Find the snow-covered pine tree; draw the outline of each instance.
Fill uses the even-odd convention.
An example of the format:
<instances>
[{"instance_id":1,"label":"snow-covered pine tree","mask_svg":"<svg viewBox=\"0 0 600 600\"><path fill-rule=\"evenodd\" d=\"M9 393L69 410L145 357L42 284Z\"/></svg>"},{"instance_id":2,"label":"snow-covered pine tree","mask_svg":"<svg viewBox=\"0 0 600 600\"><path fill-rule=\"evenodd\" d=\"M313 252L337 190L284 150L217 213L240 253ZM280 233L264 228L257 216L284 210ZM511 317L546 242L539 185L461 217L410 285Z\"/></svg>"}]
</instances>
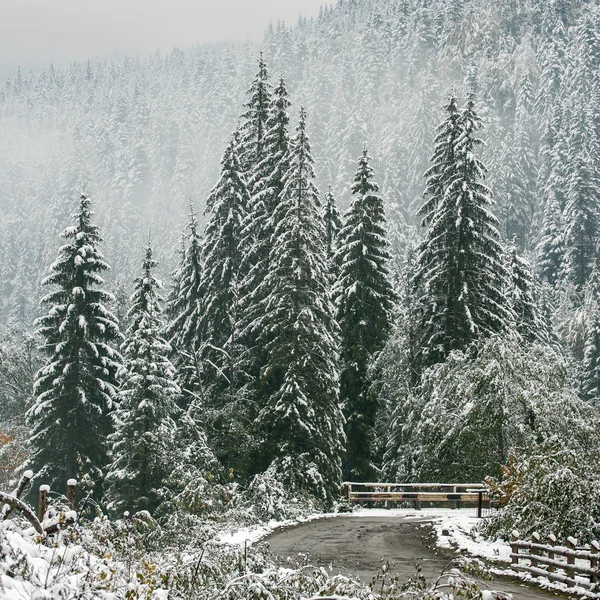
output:
<instances>
[{"instance_id":1,"label":"snow-covered pine tree","mask_svg":"<svg viewBox=\"0 0 600 600\"><path fill-rule=\"evenodd\" d=\"M180 391L175 381L175 370L168 357L172 347L160 336L164 325L161 318L162 302L159 291L162 286L153 273L158 263L154 260L152 247L149 240L142 266L143 275L135 280L129 313L130 326L122 347L125 363L119 375L121 382L118 407L114 413L115 431L109 437L111 461L106 476L108 508L120 516L125 511L147 510L153 513L159 505L164 495L165 482L173 467L173 445L176 430L175 421L178 411L176 401Z\"/></svg>"},{"instance_id":2,"label":"snow-covered pine tree","mask_svg":"<svg viewBox=\"0 0 600 600\"><path fill-rule=\"evenodd\" d=\"M343 227L339 235L339 246L335 259L339 266L340 274L334 288L334 295L337 306L337 317L341 333L341 360L340 393L346 420L347 449L344 468L346 476L359 480L368 479L375 475L376 469L373 463L373 438L378 404L368 394L369 385L367 371L370 361L374 354L382 349L391 332L395 299L389 268L390 257L386 235L386 221L382 199L377 193L379 188L373 179L374 174L366 147L358 161L358 167L351 190L354 197L348 210L345 214Z\"/></svg>"},{"instance_id":3,"label":"snow-covered pine tree","mask_svg":"<svg viewBox=\"0 0 600 600\"><path fill-rule=\"evenodd\" d=\"M565 87L568 93L566 104L569 109L568 119L569 132L566 165L566 202L564 212L566 227L565 235L566 247L566 269L569 279L580 289L584 286L591 272L595 260L597 239L600 231L600 142L597 137L600 132L600 112L597 107L600 96L600 85L597 75L600 65L599 26L600 8L590 5L590 10L583 13L579 22L573 30L573 38L569 48L570 58L570 67Z\"/></svg>"},{"instance_id":4,"label":"snow-covered pine tree","mask_svg":"<svg viewBox=\"0 0 600 600\"><path fill-rule=\"evenodd\" d=\"M435 214L437 208L443 198L448 183L448 179L452 174L452 167L455 163L454 154L456 141L461 133L460 120L460 112L458 108L457 99L451 95L443 109L446 114L446 118L437 128L437 134L434 140L434 153L431 160L432 166L426 171L425 176L427 181L425 195L426 200L420 208L418 214L422 219L423 226L429 225Z\"/></svg>"},{"instance_id":5,"label":"snow-covered pine tree","mask_svg":"<svg viewBox=\"0 0 600 600\"><path fill-rule=\"evenodd\" d=\"M553 286L557 284L562 275L564 267L564 257L565 253L563 224L562 219L562 213L554 192L552 190L546 199L544 207L543 221L538 243L537 247L538 261L538 267L541 279Z\"/></svg>"},{"instance_id":6,"label":"snow-covered pine tree","mask_svg":"<svg viewBox=\"0 0 600 600\"><path fill-rule=\"evenodd\" d=\"M321 214L325 226L326 244L326 255L329 261L333 261L333 258L337 250L339 233L342 227L342 219L334 196L330 187L324 198L323 208Z\"/></svg>"},{"instance_id":7,"label":"snow-covered pine tree","mask_svg":"<svg viewBox=\"0 0 600 600\"><path fill-rule=\"evenodd\" d=\"M506 295L508 303L515 316L516 330L523 340L530 343L544 339L544 333L542 317L535 295L535 283L529 263L518 254L517 239L516 234L506 251L507 288Z\"/></svg>"},{"instance_id":8,"label":"snow-covered pine tree","mask_svg":"<svg viewBox=\"0 0 600 600\"><path fill-rule=\"evenodd\" d=\"M104 307L115 299L102 289L103 281L101 274L110 268L99 249L101 240L98 227L92 223L91 198L86 194L82 194L78 211L74 216L76 224L65 229L62 235L66 242L42 285L56 288L42 298L42 304L48 308L48 314L38 319L36 323L39 333L45 341L43 349L48 354L48 362L38 373L34 389L36 400L26 416L31 430L31 465L41 482L48 483L56 491L63 490L67 479L87 474L96 485L95 496L102 497L103 470L107 462L107 436L112 430L111 416L116 398L116 374L122 359L115 346L122 338L116 317Z\"/></svg>"},{"instance_id":9,"label":"snow-covered pine tree","mask_svg":"<svg viewBox=\"0 0 600 600\"><path fill-rule=\"evenodd\" d=\"M196 396L203 397L203 378L199 352L202 343L201 334L201 312L204 295L202 288L202 243L198 230L199 226L193 208L190 203L190 214L186 237L181 254L181 263L174 276L174 285L168 296L166 311L169 321L165 327L165 336L174 353L174 361L177 372L177 378L185 399L184 404L190 404Z\"/></svg>"},{"instance_id":10,"label":"snow-covered pine tree","mask_svg":"<svg viewBox=\"0 0 600 600\"><path fill-rule=\"evenodd\" d=\"M250 99L245 106L246 112L242 115L243 123L241 130L241 160L243 169L247 176L251 175L255 168L265 156L265 138L268 128L267 122L272 100L272 87L269 81L269 75L266 63L261 52L258 71L248 92Z\"/></svg>"},{"instance_id":11,"label":"snow-covered pine tree","mask_svg":"<svg viewBox=\"0 0 600 600\"><path fill-rule=\"evenodd\" d=\"M201 317L201 328L204 341L202 355L207 395L207 420L206 425L212 446L224 464L238 467L235 457L244 451L243 433L244 413L242 406L234 406L237 397L236 393L243 384L240 371L239 309L240 272L242 260L241 232L249 201L248 188L240 165L236 135L227 148L222 161L221 177L208 198L206 210L211 216L205 230L204 244L202 248L204 269L201 286L204 298Z\"/></svg>"},{"instance_id":12,"label":"snow-covered pine tree","mask_svg":"<svg viewBox=\"0 0 600 600\"><path fill-rule=\"evenodd\" d=\"M581 370L580 395L583 400L590 402L597 402L600 397L600 305L596 300L592 303L594 308L590 316L585 342L583 362Z\"/></svg>"},{"instance_id":13,"label":"snow-covered pine tree","mask_svg":"<svg viewBox=\"0 0 600 600\"><path fill-rule=\"evenodd\" d=\"M453 149L436 148L433 162L438 163L437 156L441 154L452 157L446 165L442 179L436 170L429 177L425 207L434 206L434 210L421 211L429 215L426 237L419 249L418 262L413 284L416 288L416 304L414 318L417 332L415 374L419 374L430 365L443 361L452 350L465 348L480 336L504 331L514 319L503 293L506 285L506 272L502 259L502 246L499 240L498 221L489 208L493 205L491 190L483 183L486 168L476 154L476 148L483 143L475 135L481 123L475 111L474 98L470 95L458 119L459 135L439 140L438 144L453 143ZM441 199L437 203L432 201L431 194L435 194ZM449 116L455 122L454 113Z\"/></svg>"},{"instance_id":14,"label":"snow-covered pine tree","mask_svg":"<svg viewBox=\"0 0 600 600\"><path fill-rule=\"evenodd\" d=\"M272 268L267 277L271 293L262 301L265 317L260 339L265 343L269 359L261 374L270 394L258 417L256 429L261 441L262 462L277 472L290 491L314 497L328 504L335 498L341 479L341 456L344 444L343 418L338 401L336 357L336 340L337 328L329 295L329 279L325 246L325 230L319 215L319 202L309 142L306 132L306 113L301 108L300 121L293 141L289 168L284 177L284 189L275 215L277 223L271 255Z\"/></svg>"},{"instance_id":15,"label":"snow-covered pine tree","mask_svg":"<svg viewBox=\"0 0 600 600\"><path fill-rule=\"evenodd\" d=\"M288 111L290 104L284 80L282 78L272 97L267 124L268 128L263 140L263 157L248 176L251 193L248 211L242 227L242 246L243 252L241 268L242 277L240 289L240 319L239 328L243 345L243 369L250 377L248 392L252 398L251 403L261 407L272 390L263 390L260 373L268 358L265 350L263 301L272 291L272 279L267 276L271 270L271 253L274 233L277 223L277 208L283 188L283 177L289 166L289 118Z\"/></svg>"}]
</instances>

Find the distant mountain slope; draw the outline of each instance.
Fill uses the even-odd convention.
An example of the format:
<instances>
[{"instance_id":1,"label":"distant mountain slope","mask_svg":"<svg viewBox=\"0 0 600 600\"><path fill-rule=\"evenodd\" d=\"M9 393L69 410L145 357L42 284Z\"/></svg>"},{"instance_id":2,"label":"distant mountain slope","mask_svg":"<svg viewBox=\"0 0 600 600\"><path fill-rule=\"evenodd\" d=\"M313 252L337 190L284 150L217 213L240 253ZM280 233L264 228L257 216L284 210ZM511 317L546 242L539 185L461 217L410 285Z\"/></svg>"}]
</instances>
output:
<instances>
[{"instance_id":1,"label":"distant mountain slope","mask_svg":"<svg viewBox=\"0 0 600 600\"><path fill-rule=\"evenodd\" d=\"M94 197L106 240L105 251L115 275L131 280L145 233L151 226L164 264L171 267L189 199L201 207L216 178L221 155L240 114L262 48L274 80L282 74L288 82L296 113L302 103L307 109L320 189L329 187L345 203L356 159L367 141L393 224L393 245L401 249L407 222L413 225L443 99L452 87L462 95L467 86L476 88L485 125L486 161L506 236L517 234L525 248L532 248L541 204L553 185L561 196L561 162L568 159L567 134L574 107L589 100L589 90L569 88L583 50L576 44L576 26L598 3L572 0L341 0L333 7L323 8L317 20L301 19L292 30L281 25L268 28L262 45L250 43L199 47L113 63L74 64L66 70L49 69L38 75L17 74L0 90L0 282L1 316L29 320L36 311L39 281L59 242L57 236L73 210L78 191L85 185ZM599 72L598 30L590 36L587 61Z\"/></svg>"}]
</instances>

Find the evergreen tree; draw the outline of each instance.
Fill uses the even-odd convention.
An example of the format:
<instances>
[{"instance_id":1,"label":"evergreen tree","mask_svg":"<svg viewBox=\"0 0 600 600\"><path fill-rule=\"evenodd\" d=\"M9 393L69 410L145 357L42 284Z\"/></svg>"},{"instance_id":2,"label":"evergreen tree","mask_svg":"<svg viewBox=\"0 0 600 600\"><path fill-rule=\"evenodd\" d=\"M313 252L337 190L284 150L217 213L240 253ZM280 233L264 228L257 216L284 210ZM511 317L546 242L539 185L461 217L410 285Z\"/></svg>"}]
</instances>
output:
<instances>
[{"instance_id":1,"label":"evergreen tree","mask_svg":"<svg viewBox=\"0 0 600 600\"><path fill-rule=\"evenodd\" d=\"M164 485L173 465L173 443L175 436L176 399L180 391L174 380L175 370L168 357L171 347L160 335L163 325L161 320L162 302L159 293L161 285L152 272L158 264L154 259L150 241L142 265L143 275L135 280L134 290L128 315L131 323L122 348L125 360L120 376L122 383L119 393L119 404L114 414L115 432L109 436L112 460L106 475L108 507L120 515L126 510L133 512L141 510L155 511L164 495Z\"/></svg>"},{"instance_id":2,"label":"evergreen tree","mask_svg":"<svg viewBox=\"0 0 600 600\"><path fill-rule=\"evenodd\" d=\"M336 257L340 270L339 278L334 289L337 306L337 318L341 331L341 361L340 392L346 419L347 448L345 468L345 475L357 479L368 479L376 473L373 459L374 429L377 411L377 402L367 394L369 386L367 374L368 365L373 355L382 349L391 332L395 296L391 285L389 269L390 256L386 236L386 222L382 199L377 193L379 188L373 180L374 175L366 147L359 160L352 190L354 198L344 217L344 224L339 236L339 247Z\"/></svg>"},{"instance_id":3,"label":"evergreen tree","mask_svg":"<svg viewBox=\"0 0 600 600\"><path fill-rule=\"evenodd\" d=\"M599 7L590 7L590 11L584 11L580 21L573 30L573 38L569 48L569 71L566 83L569 133L565 167L566 175L565 233L566 245L566 271L570 280L581 290L590 275L595 260L597 238L600 231L600 144L598 137L600 130L600 112L597 107L600 96L600 85L597 74L600 67L599 23L600 11Z\"/></svg>"},{"instance_id":4,"label":"evergreen tree","mask_svg":"<svg viewBox=\"0 0 600 600\"><path fill-rule=\"evenodd\" d=\"M597 168L591 155L583 149L574 159L574 168L577 172L570 178L567 193L567 202L565 208L566 231L565 236L566 258L566 272L572 282L579 288L583 286L592 270L595 259L597 238L600 231L600 216L599 205L600 189Z\"/></svg>"},{"instance_id":5,"label":"evergreen tree","mask_svg":"<svg viewBox=\"0 0 600 600\"><path fill-rule=\"evenodd\" d=\"M122 358L113 345L122 339L115 316L104 307L115 299L102 289L103 281L101 274L109 269L99 249L101 241L98 227L92 224L91 198L83 193L78 211L74 216L76 224L64 230L62 236L66 241L43 284L55 288L42 299L42 304L48 307L48 314L37 320L38 333L45 339L43 349L48 355L48 363L38 372L34 390L36 398L27 415L31 431L31 464L40 479L57 491L63 489L67 479L88 474L97 485L96 495L101 498L103 469L107 463L107 436L111 431L111 418L116 396L116 374Z\"/></svg>"},{"instance_id":6,"label":"evergreen tree","mask_svg":"<svg viewBox=\"0 0 600 600\"><path fill-rule=\"evenodd\" d=\"M476 148L483 143L475 135L481 123L474 109L474 99L471 94L458 120L461 131L459 135L438 140L438 145L453 144L452 148L435 147L434 162L441 153L453 158L447 165L441 182L437 170L430 175L427 187L427 195L436 194L440 199L433 211L427 210L429 225L425 239L420 248L414 284L418 295L415 318L418 333L416 363L417 374L430 365L443 361L452 350L465 348L480 336L504 331L513 318L503 295L506 282L506 271L502 263L502 249L497 228L498 221L489 209L493 203L490 189L482 183L487 169L476 155ZM425 208L433 203L429 196L424 203ZM456 118L451 114L452 124Z\"/></svg>"},{"instance_id":7,"label":"evergreen tree","mask_svg":"<svg viewBox=\"0 0 600 600\"><path fill-rule=\"evenodd\" d=\"M258 417L257 432L260 437L263 464L270 464L290 489L312 495L328 503L333 500L341 482L341 456L344 440L342 415L338 403L336 357L336 325L328 290L329 281L324 241L324 228L318 212L319 201L314 179L313 161L306 132L306 114L302 108L296 136L293 141L289 168L283 179L284 188L276 213L276 225L271 252L272 271L267 275L272 292L263 302L265 317L261 335L270 359L260 375L272 392Z\"/></svg>"},{"instance_id":8,"label":"evergreen tree","mask_svg":"<svg viewBox=\"0 0 600 600\"><path fill-rule=\"evenodd\" d=\"M204 299L201 318L202 335L205 342L203 346L202 361L206 366L205 381L209 403L207 427L212 445L224 464L231 465L236 462L234 457L243 451L245 445L241 441L244 419L242 406L234 406L237 391L241 387L239 326L239 302L240 272L242 260L241 232L249 198L247 186L239 160L235 138L226 149L222 162L221 177L207 200L207 211L212 215L206 227L203 248L203 259L204 269L201 286Z\"/></svg>"},{"instance_id":9,"label":"evergreen tree","mask_svg":"<svg viewBox=\"0 0 600 600\"><path fill-rule=\"evenodd\" d=\"M425 174L427 181L425 194L426 200L421 207L418 214L422 217L424 226L429 225L435 214L438 206L442 201L448 184L448 178L452 176L452 169L455 162L454 154L456 141L461 133L460 116L456 98L451 96L444 108L444 112L448 114L437 130L437 134L434 140L434 153L431 160L432 164Z\"/></svg>"},{"instance_id":10,"label":"evergreen tree","mask_svg":"<svg viewBox=\"0 0 600 600\"><path fill-rule=\"evenodd\" d=\"M326 255L329 261L333 261L333 258L337 250L339 233L342 227L342 219L334 196L330 187L325 196L323 208L321 212L321 216L325 226Z\"/></svg>"},{"instance_id":11,"label":"evergreen tree","mask_svg":"<svg viewBox=\"0 0 600 600\"><path fill-rule=\"evenodd\" d=\"M250 174L265 156L265 136L267 132L267 122L271 105L272 86L269 82L269 76L266 64L261 51L258 71L248 93L251 97L246 105L246 111L242 116L244 122L241 128L241 157L242 165L246 174Z\"/></svg>"},{"instance_id":12,"label":"evergreen tree","mask_svg":"<svg viewBox=\"0 0 600 600\"><path fill-rule=\"evenodd\" d=\"M541 314L535 296L535 282L528 262L518 255L516 235L507 250L506 265L508 286L506 292L508 304L515 316L516 329L520 336L527 342L532 343L536 341L542 341L544 334Z\"/></svg>"},{"instance_id":13,"label":"evergreen tree","mask_svg":"<svg viewBox=\"0 0 600 600\"><path fill-rule=\"evenodd\" d=\"M585 343L580 388L580 394L583 400L590 402L596 402L600 397L600 304L595 300L594 307L588 327Z\"/></svg>"},{"instance_id":14,"label":"evergreen tree","mask_svg":"<svg viewBox=\"0 0 600 600\"><path fill-rule=\"evenodd\" d=\"M203 275L202 264L202 245L195 213L190 203L190 218L187 228L187 234L181 254L181 264L174 276L174 286L167 300L167 314L169 321L165 329L165 335L176 356L175 363L178 374L178 381L186 399L185 404L189 404L195 396L203 396L203 379L199 353L202 344L201 329L202 304L204 297L202 286Z\"/></svg>"},{"instance_id":15,"label":"evergreen tree","mask_svg":"<svg viewBox=\"0 0 600 600\"><path fill-rule=\"evenodd\" d=\"M283 188L283 177L289 166L289 102L285 83L282 79L273 96L269 112L268 129L263 139L264 155L250 175L251 195L248 211L242 227L242 242L243 254L241 268L242 277L240 291L240 319L239 328L244 349L242 360L243 369L250 377L249 385L244 391L249 393L251 404L261 407L273 390L265 389L259 373L268 360L263 329L264 309L261 302L272 293L273 280L267 276L271 271L271 254L274 232L277 225L277 209Z\"/></svg>"},{"instance_id":16,"label":"evergreen tree","mask_svg":"<svg viewBox=\"0 0 600 600\"><path fill-rule=\"evenodd\" d=\"M538 255L538 266L541 279L554 287L561 278L564 266L564 234L563 230L561 210L554 193L550 192L548 196L544 207L543 222L537 249Z\"/></svg>"}]
</instances>

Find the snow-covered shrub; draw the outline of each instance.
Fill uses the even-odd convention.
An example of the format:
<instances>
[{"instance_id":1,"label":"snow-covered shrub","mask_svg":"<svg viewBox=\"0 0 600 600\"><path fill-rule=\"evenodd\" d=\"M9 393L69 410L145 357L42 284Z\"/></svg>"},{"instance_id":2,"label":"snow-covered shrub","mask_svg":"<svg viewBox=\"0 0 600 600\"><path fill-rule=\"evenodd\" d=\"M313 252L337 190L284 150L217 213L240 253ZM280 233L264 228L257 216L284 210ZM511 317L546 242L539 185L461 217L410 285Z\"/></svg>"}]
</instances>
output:
<instances>
[{"instance_id":1,"label":"snow-covered shrub","mask_svg":"<svg viewBox=\"0 0 600 600\"><path fill-rule=\"evenodd\" d=\"M15 598L52 599L112 600L114 596L108 592L113 588L115 569L110 558L101 555L95 556L86 551L77 536L60 534L53 540L42 542L32 528L23 527L19 520L5 520L0 523L0 600L14 600Z\"/></svg>"},{"instance_id":2,"label":"snow-covered shrub","mask_svg":"<svg viewBox=\"0 0 600 600\"><path fill-rule=\"evenodd\" d=\"M524 346L516 339L495 337L485 341L470 353L452 352L445 363L434 366L424 374L421 394L412 407L404 429L409 431L405 454L416 464L414 469L421 480L447 481L482 480L487 476L500 476L500 466L506 464L510 449L515 448L519 455L527 456L543 442L555 438L567 438L584 423L584 406L572 391L566 366L549 347L538 345Z\"/></svg>"},{"instance_id":3,"label":"snow-covered shrub","mask_svg":"<svg viewBox=\"0 0 600 600\"><path fill-rule=\"evenodd\" d=\"M248 508L249 514L253 515L257 521L281 520L290 519L313 513L319 508L314 498L303 489L293 486L294 482L286 475L286 466L285 461L276 461L263 473L255 476L250 483L244 495L244 503ZM290 468L287 473L293 475L294 470ZM309 477L309 473L305 473L305 477Z\"/></svg>"},{"instance_id":4,"label":"snow-covered shrub","mask_svg":"<svg viewBox=\"0 0 600 600\"><path fill-rule=\"evenodd\" d=\"M535 452L519 460L517 466L521 480L519 487L512 493L506 506L484 524L483 530L487 535L508 537L515 528L524 537L536 531L544 537L551 533L562 539L573 536L585 543L600 538L600 453L598 436L590 435L578 436L575 430L572 437L554 438L538 446Z\"/></svg>"}]
</instances>

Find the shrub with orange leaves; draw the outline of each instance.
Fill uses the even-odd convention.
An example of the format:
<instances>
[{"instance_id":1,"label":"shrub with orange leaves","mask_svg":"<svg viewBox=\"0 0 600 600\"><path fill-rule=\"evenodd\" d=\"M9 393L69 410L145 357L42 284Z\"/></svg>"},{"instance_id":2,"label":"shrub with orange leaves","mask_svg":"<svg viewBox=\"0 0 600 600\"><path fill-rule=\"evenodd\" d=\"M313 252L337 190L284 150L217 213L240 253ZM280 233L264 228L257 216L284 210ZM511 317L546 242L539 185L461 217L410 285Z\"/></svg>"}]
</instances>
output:
<instances>
[{"instance_id":1,"label":"shrub with orange leaves","mask_svg":"<svg viewBox=\"0 0 600 600\"><path fill-rule=\"evenodd\" d=\"M508 462L500 467L501 475L499 479L492 477L487 477L484 482L489 486L492 502L497 506L505 506L516 491L523 485L524 473L523 463L519 461L516 451L514 448L509 451Z\"/></svg>"}]
</instances>

